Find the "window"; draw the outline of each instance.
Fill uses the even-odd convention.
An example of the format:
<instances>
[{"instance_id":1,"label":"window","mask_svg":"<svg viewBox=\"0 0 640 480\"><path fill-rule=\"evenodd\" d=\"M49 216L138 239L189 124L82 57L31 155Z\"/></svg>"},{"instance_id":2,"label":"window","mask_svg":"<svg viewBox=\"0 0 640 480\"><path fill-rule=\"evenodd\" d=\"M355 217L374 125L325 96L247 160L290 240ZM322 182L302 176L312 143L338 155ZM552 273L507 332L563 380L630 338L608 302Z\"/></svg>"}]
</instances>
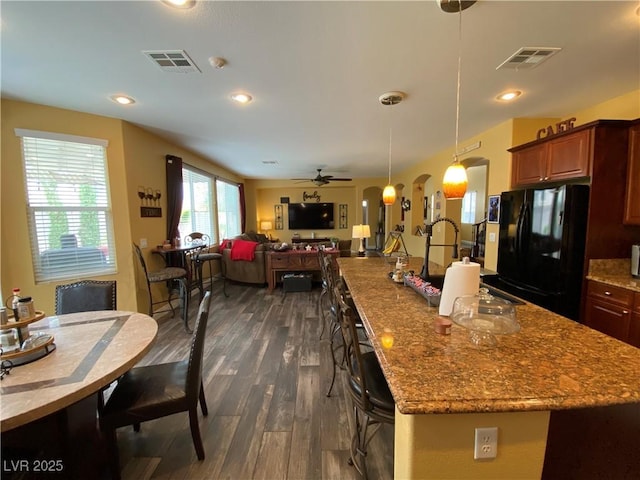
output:
<instances>
[{"instance_id":1,"label":"window","mask_svg":"<svg viewBox=\"0 0 640 480\"><path fill-rule=\"evenodd\" d=\"M461 222L465 224L475 224L476 201L477 191L471 191L464 194L462 202L462 209Z\"/></svg>"},{"instance_id":2,"label":"window","mask_svg":"<svg viewBox=\"0 0 640 480\"><path fill-rule=\"evenodd\" d=\"M182 237L186 236L193 232L198 232L209 235L211 239L216 239L215 225L213 213L214 211L212 203L213 196L212 181L211 177L190 168L183 167L183 199L181 216L178 228Z\"/></svg>"},{"instance_id":3,"label":"window","mask_svg":"<svg viewBox=\"0 0 640 480\"><path fill-rule=\"evenodd\" d=\"M183 237L193 232L198 232L209 235L213 242L241 234L240 195L239 186L216 178L214 183L214 177L192 167L184 166L182 171L183 175L183 199L182 212L179 224L180 235ZM217 204L213 201L217 198Z\"/></svg>"},{"instance_id":4,"label":"window","mask_svg":"<svg viewBox=\"0 0 640 480\"><path fill-rule=\"evenodd\" d=\"M111 207L107 177L106 141L97 139L17 129L15 134L21 137L26 186L28 223L35 279L36 283L55 280L116 273L116 261Z\"/></svg>"},{"instance_id":5,"label":"window","mask_svg":"<svg viewBox=\"0 0 640 480\"><path fill-rule=\"evenodd\" d=\"M241 228L240 195L240 191L238 185L217 179L216 184L218 207L218 223L220 235L220 240L233 237L242 233Z\"/></svg>"}]
</instances>

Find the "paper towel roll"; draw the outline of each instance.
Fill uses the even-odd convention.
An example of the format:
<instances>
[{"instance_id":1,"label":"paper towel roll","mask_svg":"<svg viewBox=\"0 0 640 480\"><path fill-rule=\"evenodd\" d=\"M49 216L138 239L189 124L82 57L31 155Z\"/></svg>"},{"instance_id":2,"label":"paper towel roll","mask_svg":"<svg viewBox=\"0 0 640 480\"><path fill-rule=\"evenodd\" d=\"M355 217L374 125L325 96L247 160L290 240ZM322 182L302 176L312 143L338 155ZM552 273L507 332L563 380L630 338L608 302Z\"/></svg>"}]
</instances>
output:
<instances>
[{"instance_id":1,"label":"paper towel roll","mask_svg":"<svg viewBox=\"0 0 640 480\"><path fill-rule=\"evenodd\" d=\"M451 267L447 268L443 285L439 309L440 316L450 316L453 307L453 303L457 297L465 295L474 295L478 293L480 280L480 264L472 262L467 263L459 262L453 262Z\"/></svg>"}]
</instances>

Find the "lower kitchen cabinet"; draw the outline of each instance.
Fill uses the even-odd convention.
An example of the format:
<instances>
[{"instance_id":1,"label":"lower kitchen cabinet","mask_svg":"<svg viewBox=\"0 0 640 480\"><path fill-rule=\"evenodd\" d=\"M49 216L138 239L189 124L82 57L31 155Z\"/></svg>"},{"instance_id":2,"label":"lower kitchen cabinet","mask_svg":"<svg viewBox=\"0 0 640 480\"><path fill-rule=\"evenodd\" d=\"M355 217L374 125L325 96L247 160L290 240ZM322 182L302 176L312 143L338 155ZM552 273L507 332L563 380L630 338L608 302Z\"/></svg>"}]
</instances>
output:
<instances>
[{"instance_id":1,"label":"lower kitchen cabinet","mask_svg":"<svg viewBox=\"0 0 640 480\"><path fill-rule=\"evenodd\" d=\"M640 293L635 293L634 307L631 315L631 319L629 333L629 339L628 343L637 347L640 348Z\"/></svg>"},{"instance_id":2,"label":"lower kitchen cabinet","mask_svg":"<svg viewBox=\"0 0 640 480\"><path fill-rule=\"evenodd\" d=\"M622 341L639 346L640 338L640 313L632 311L635 301L640 302L640 295L624 288L618 287L595 281L589 281L588 286L585 316L585 324L590 327ZM638 299L633 298L638 295Z\"/></svg>"}]
</instances>

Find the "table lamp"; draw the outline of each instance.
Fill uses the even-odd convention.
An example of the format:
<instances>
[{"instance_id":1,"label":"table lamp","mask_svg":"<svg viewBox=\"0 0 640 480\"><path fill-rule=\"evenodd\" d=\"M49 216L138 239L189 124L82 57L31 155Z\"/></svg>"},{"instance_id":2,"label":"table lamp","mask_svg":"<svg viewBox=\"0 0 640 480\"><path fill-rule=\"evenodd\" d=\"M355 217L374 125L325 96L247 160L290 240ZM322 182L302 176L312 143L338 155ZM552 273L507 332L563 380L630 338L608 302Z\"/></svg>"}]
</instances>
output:
<instances>
[{"instance_id":1,"label":"table lamp","mask_svg":"<svg viewBox=\"0 0 640 480\"><path fill-rule=\"evenodd\" d=\"M352 238L359 238L360 242L358 253L358 256L365 257L365 250L363 240L365 238L370 238L370 229L369 225L354 225L352 231Z\"/></svg>"},{"instance_id":2,"label":"table lamp","mask_svg":"<svg viewBox=\"0 0 640 480\"><path fill-rule=\"evenodd\" d=\"M260 224L260 229L266 234L269 239L270 240L271 240L271 236L270 236L269 232L273 227L272 222L270 221L262 221Z\"/></svg>"}]
</instances>

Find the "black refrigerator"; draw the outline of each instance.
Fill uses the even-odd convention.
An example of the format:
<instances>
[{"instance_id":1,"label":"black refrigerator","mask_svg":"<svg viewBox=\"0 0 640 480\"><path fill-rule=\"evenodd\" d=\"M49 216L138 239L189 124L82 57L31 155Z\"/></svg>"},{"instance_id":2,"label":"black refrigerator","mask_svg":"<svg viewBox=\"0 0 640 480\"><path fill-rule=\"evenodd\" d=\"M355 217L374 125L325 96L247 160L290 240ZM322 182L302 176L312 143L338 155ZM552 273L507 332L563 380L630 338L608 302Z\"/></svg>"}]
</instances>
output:
<instances>
[{"instance_id":1,"label":"black refrigerator","mask_svg":"<svg viewBox=\"0 0 640 480\"><path fill-rule=\"evenodd\" d=\"M500 225L497 270L499 275L483 279L487 283L554 312L575 320L579 317L589 199L589 185L568 185L503 192L501 196L499 221Z\"/></svg>"}]
</instances>

